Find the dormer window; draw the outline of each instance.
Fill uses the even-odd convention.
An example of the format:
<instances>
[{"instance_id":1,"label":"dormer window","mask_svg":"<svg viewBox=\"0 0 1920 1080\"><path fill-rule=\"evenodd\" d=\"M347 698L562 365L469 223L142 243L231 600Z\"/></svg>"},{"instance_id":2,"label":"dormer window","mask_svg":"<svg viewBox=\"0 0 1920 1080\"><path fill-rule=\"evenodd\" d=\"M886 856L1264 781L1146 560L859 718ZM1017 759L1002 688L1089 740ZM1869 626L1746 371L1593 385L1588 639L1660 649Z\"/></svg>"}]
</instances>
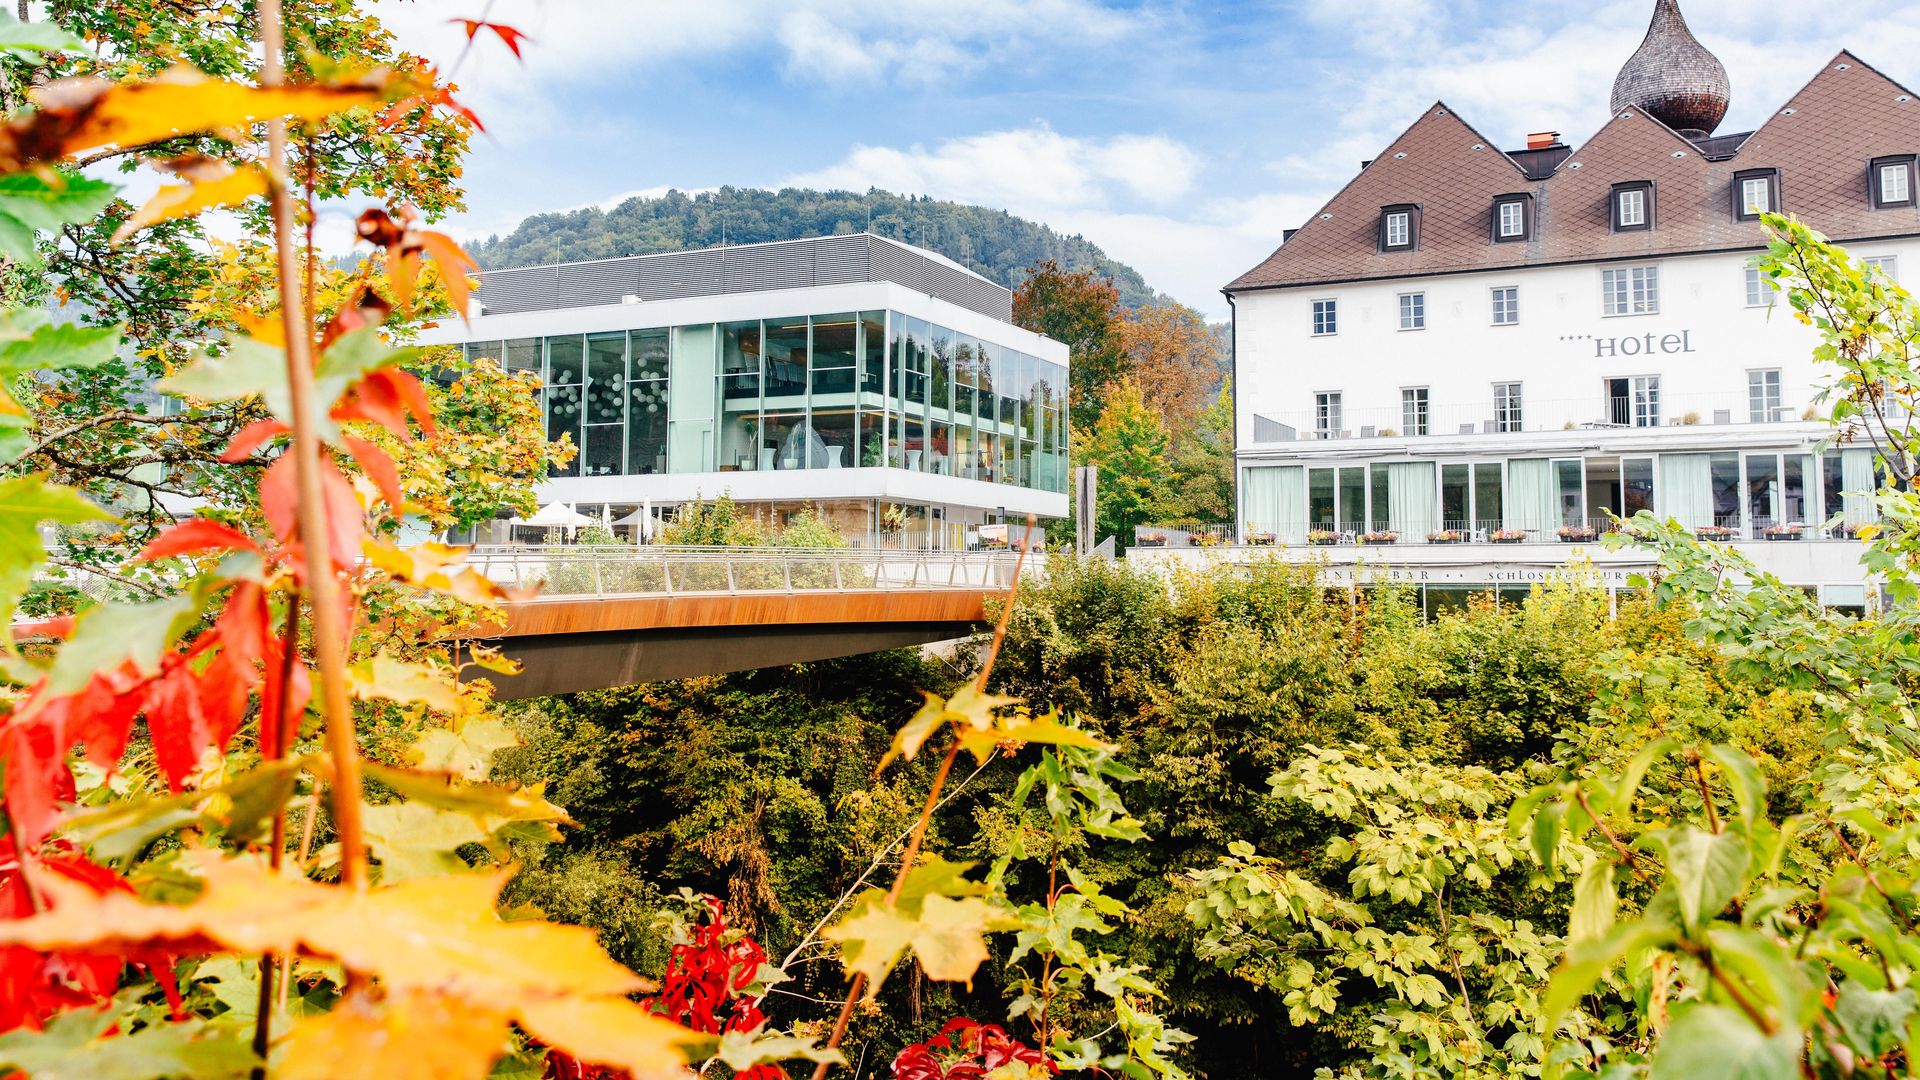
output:
<instances>
[{"instance_id":1,"label":"dormer window","mask_svg":"<svg viewBox=\"0 0 1920 1080\"><path fill-rule=\"evenodd\" d=\"M1513 242L1531 239L1532 227L1531 196L1523 194L1496 196L1493 204L1492 235L1494 242Z\"/></svg>"},{"instance_id":2,"label":"dormer window","mask_svg":"<svg viewBox=\"0 0 1920 1080\"><path fill-rule=\"evenodd\" d=\"M1747 221L1756 220L1764 213L1778 212L1780 208L1779 173L1778 169L1760 169L1737 172L1732 180L1732 191L1735 219Z\"/></svg>"},{"instance_id":3,"label":"dormer window","mask_svg":"<svg viewBox=\"0 0 1920 1080\"><path fill-rule=\"evenodd\" d=\"M1613 185L1610 196L1610 209L1612 230L1616 232L1649 230L1653 228L1654 216L1654 189L1651 181L1636 181Z\"/></svg>"},{"instance_id":4,"label":"dormer window","mask_svg":"<svg viewBox=\"0 0 1920 1080\"><path fill-rule=\"evenodd\" d=\"M1869 175L1873 207L1877 209L1911 207L1915 205L1915 155L1878 158L1871 163Z\"/></svg>"},{"instance_id":5,"label":"dormer window","mask_svg":"<svg viewBox=\"0 0 1920 1080\"><path fill-rule=\"evenodd\" d=\"M1419 223L1419 208L1411 203L1382 207L1378 240L1381 251L1402 251L1411 250L1417 246Z\"/></svg>"}]
</instances>

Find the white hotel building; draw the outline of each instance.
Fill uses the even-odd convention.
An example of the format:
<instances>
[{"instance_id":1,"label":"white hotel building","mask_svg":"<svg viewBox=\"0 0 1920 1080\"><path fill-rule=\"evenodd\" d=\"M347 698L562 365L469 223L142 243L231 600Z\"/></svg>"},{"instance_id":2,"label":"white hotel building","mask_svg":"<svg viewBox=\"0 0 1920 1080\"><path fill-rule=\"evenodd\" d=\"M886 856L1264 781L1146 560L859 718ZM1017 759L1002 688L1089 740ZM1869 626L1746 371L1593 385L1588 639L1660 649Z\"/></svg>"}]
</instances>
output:
<instances>
[{"instance_id":1,"label":"white hotel building","mask_svg":"<svg viewBox=\"0 0 1920 1080\"><path fill-rule=\"evenodd\" d=\"M1621 516L1645 509L1746 548L1766 567L1844 607L1864 604L1863 575L1847 527L1865 521L1874 465L1868 449L1820 446L1831 432L1809 409L1824 373L1810 359L1816 336L1798 323L1750 264L1765 245L1754 207L1790 212L1897 278L1920 272L1919 103L1908 90L1844 51L1752 133L1711 135L1728 104L1725 70L1689 33L1673 0L1659 0L1647 38L1615 82L1610 120L1577 150L1548 132L1504 153L1444 104L1435 104L1263 262L1225 288L1234 308L1240 539L1310 550L1344 574L1357 563L1393 564L1394 576L1457 588L1535 580Z\"/></svg>"}]
</instances>

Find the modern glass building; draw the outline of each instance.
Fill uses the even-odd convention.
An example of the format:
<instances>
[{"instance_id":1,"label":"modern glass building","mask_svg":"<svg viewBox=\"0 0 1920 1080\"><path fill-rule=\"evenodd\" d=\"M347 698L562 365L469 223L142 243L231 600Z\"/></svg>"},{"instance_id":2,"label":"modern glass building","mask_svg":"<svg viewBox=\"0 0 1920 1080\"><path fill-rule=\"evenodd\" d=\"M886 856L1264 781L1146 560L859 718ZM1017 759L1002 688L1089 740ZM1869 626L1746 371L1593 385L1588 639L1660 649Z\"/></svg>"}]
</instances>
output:
<instances>
[{"instance_id":1,"label":"modern glass building","mask_svg":"<svg viewBox=\"0 0 1920 1080\"><path fill-rule=\"evenodd\" d=\"M488 273L478 294L484 311L440 330L468 356L537 375L549 439L569 438L581 452L541 486L541 502L564 502L593 517L662 516L683 501L728 494L752 512L776 519L809 507L828 514L855 543L956 547L973 542L978 526L1006 519L1065 516L1067 487L1066 346L1012 326L1008 291L931 253L863 234Z\"/></svg>"}]
</instances>

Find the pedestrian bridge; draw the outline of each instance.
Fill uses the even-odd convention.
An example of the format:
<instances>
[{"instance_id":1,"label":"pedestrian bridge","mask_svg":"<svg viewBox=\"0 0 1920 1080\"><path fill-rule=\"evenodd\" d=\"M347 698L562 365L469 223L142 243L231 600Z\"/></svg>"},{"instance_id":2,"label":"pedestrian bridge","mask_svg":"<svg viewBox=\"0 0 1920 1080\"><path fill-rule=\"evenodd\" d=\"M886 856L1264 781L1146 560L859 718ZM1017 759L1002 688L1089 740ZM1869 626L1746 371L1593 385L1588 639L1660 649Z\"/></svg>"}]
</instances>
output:
<instances>
[{"instance_id":1,"label":"pedestrian bridge","mask_svg":"<svg viewBox=\"0 0 1920 1080\"><path fill-rule=\"evenodd\" d=\"M524 698L829 659L964 637L985 622L987 598L1003 595L1012 581L1016 555L1004 552L556 546L474 548L467 563L494 581L519 591L538 589L536 596L505 602L506 626L486 641L523 666L518 676L488 674L501 698Z\"/></svg>"}]
</instances>

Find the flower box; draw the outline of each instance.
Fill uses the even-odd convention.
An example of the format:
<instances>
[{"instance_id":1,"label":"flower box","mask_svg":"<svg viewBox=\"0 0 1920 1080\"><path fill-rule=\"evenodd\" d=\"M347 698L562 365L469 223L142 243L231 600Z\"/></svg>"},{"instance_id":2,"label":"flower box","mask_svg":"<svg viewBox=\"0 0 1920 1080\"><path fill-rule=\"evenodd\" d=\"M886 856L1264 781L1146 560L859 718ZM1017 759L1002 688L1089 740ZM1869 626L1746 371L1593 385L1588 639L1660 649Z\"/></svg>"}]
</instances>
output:
<instances>
[{"instance_id":1,"label":"flower box","mask_svg":"<svg viewBox=\"0 0 1920 1080\"><path fill-rule=\"evenodd\" d=\"M1466 541L1466 535L1462 530L1441 530L1427 534L1426 539L1429 544L1457 544Z\"/></svg>"},{"instance_id":2,"label":"flower box","mask_svg":"<svg viewBox=\"0 0 1920 1080\"><path fill-rule=\"evenodd\" d=\"M1524 542L1527 538L1527 531L1515 529L1502 529L1491 532L1489 539L1496 544L1518 544Z\"/></svg>"},{"instance_id":3,"label":"flower box","mask_svg":"<svg viewBox=\"0 0 1920 1080\"><path fill-rule=\"evenodd\" d=\"M1249 533L1246 538L1248 544L1254 546L1274 546L1276 539L1275 533Z\"/></svg>"},{"instance_id":4,"label":"flower box","mask_svg":"<svg viewBox=\"0 0 1920 1080\"><path fill-rule=\"evenodd\" d=\"M1324 530L1313 530L1308 533L1308 543L1313 546L1334 546L1341 542L1341 535L1336 532Z\"/></svg>"},{"instance_id":5,"label":"flower box","mask_svg":"<svg viewBox=\"0 0 1920 1080\"><path fill-rule=\"evenodd\" d=\"M1696 539L1706 541L1727 541L1732 539L1734 531L1731 527L1717 526L1700 526L1693 529Z\"/></svg>"},{"instance_id":6,"label":"flower box","mask_svg":"<svg viewBox=\"0 0 1920 1080\"><path fill-rule=\"evenodd\" d=\"M1147 534L1136 538L1134 546L1147 547L1165 547L1167 539L1164 534Z\"/></svg>"},{"instance_id":7,"label":"flower box","mask_svg":"<svg viewBox=\"0 0 1920 1080\"><path fill-rule=\"evenodd\" d=\"M1397 532L1389 531L1365 532L1358 537L1358 542L1363 545L1375 546L1380 545L1390 545L1396 543L1399 538Z\"/></svg>"},{"instance_id":8,"label":"flower box","mask_svg":"<svg viewBox=\"0 0 1920 1080\"><path fill-rule=\"evenodd\" d=\"M1761 532L1766 541L1796 541L1802 539L1804 534L1804 527L1796 524L1789 525L1776 525L1767 527Z\"/></svg>"},{"instance_id":9,"label":"flower box","mask_svg":"<svg viewBox=\"0 0 1920 1080\"><path fill-rule=\"evenodd\" d=\"M1555 531L1558 538L1564 542L1591 542L1597 539L1598 533L1596 529L1586 526L1564 526Z\"/></svg>"}]
</instances>

